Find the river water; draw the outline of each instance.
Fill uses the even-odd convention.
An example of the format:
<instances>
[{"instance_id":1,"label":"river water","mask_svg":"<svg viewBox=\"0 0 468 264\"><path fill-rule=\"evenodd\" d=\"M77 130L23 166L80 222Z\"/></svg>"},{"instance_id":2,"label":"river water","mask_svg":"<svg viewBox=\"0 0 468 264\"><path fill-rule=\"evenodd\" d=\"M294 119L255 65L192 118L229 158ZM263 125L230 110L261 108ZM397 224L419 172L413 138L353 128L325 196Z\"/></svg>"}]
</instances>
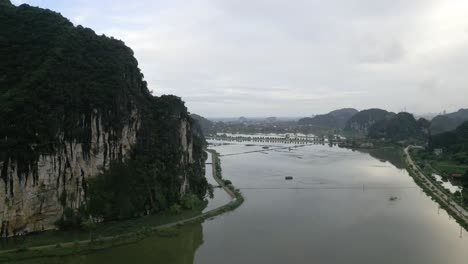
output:
<instances>
[{"instance_id":1,"label":"river water","mask_svg":"<svg viewBox=\"0 0 468 264\"><path fill-rule=\"evenodd\" d=\"M274 264L295 263L357 263L362 264L387 263L438 264L443 263L468 264L468 234L419 188L394 156L375 152L363 153L326 145L316 145L287 149L273 149L280 144L269 144L271 149L264 149L261 145L247 146L245 142L213 146L220 154L232 154L255 151L259 152L221 157L224 178L231 180L242 191L246 202L238 209L202 223L184 226L177 237L166 238L155 236L131 245L103 250L88 255L36 260L23 263L170 263L199 264L262 263ZM209 206L213 208L227 201L228 197L217 191L214 199ZM388 199L392 196L399 197L395 202ZM294 180L286 181L285 176L292 176ZM207 171L211 170L211 165L207 165Z\"/></svg>"}]
</instances>

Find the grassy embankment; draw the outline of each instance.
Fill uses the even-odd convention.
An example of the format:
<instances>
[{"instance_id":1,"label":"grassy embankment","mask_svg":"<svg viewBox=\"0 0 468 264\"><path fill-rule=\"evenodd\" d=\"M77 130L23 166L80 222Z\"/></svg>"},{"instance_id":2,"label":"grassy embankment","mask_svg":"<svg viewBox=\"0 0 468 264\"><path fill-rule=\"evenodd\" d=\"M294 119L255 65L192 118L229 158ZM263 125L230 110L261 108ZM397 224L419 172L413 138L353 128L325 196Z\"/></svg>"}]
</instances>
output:
<instances>
[{"instance_id":1,"label":"grassy embankment","mask_svg":"<svg viewBox=\"0 0 468 264\"><path fill-rule=\"evenodd\" d=\"M52 257L90 253L97 250L134 243L151 236L156 235L164 237L178 235L180 227L187 224L201 222L205 220L235 209L243 203L244 199L240 191L233 187L229 180L223 180L221 166L218 154L214 151L210 150L213 155L213 173L214 177L221 187L226 190L233 200L225 205L202 214L202 209L182 212L181 214L175 215L168 213L160 215L149 216L137 219L113 223L108 223L100 225L92 233L86 232L67 232L61 231L47 232L3 241L2 250L0 252L0 262L16 261L27 259Z\"/></svg>"}]
</instances>

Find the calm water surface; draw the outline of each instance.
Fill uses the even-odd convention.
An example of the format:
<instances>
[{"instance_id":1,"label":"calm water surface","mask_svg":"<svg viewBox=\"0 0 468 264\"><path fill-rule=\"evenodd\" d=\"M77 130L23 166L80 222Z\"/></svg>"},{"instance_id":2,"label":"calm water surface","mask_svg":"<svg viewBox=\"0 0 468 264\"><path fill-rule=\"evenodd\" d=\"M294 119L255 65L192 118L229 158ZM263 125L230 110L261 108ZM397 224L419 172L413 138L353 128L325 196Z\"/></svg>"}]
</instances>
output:
<instances>
[{"instance_id":1,"label":"calm water surface","mask_svg":"<svg viewBox=\"0 0 468 264\"><path fill-rule=\"evenodd\" d=\"M183 227L179 236L170 238L152 237L135 244L101 251L88 255L61 258L36 260L24 263L183 263L191 264L232 263L348 263L383 263L468 264L468 234L435 203L418 188L406 171L400 168L397 161L385 161L384 155L361 153L329 146L314 145L306 147L259 152L222 157L223 174L242 190L246 200L242 206L234 211L203 223ZM213 147L222 154L230 154L263 149L261 146L247 146L240 143ZM209 208L216 207L228 201L228 197L217 191ZM284 176L293 176L293 181L285 181ZM390 196L400 197L397 201L389 201ZM207 164L207 172L211 173L211 167Z\"/></svg>"}]
</instances>

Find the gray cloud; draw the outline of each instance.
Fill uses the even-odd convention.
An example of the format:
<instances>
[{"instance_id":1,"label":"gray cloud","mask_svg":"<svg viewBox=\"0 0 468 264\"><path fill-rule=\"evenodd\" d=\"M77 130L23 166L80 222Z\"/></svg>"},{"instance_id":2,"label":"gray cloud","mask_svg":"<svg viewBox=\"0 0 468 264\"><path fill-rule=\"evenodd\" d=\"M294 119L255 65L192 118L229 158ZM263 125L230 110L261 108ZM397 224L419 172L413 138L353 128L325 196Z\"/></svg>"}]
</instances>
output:
<instances>
[{"instance_id":1,"label":"gray cloud","mask_svg":"<svg viewBox=\"0 0 468 264\"><path fill-rule=\"evenodd\" d=\"M151 89L157 94L174 93L185 99L190 110L207 116L274 115L307 115L329 111L341 107L355 107L359 108L380 107L395 111L405 108L415 112L439 112L443 109L453 110L459 107L466 107L468 76L464 73L468 63L468 16L468 5L456 0L397 0L393 1L377 0L322 1L314 0L186 0L156 1L144 0L131 2L120 0L73 0L69 1L31 0L26 2L59 11L76 23L91 27L98 32L124 40L134 51Z\"/></svg>"}]
</instances>

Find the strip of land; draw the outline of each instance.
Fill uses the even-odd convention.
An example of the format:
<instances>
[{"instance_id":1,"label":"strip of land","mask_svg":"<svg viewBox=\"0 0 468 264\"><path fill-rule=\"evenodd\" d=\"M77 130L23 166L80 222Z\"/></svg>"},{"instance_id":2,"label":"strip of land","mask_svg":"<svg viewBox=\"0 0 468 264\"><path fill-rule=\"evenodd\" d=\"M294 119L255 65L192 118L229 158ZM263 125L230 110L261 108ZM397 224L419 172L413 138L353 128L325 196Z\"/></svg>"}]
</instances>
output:
<instances>
[{"instance_id":1,"label":"strip of land","mask_svg":"<svg viewBox=\"0 0 468 264\"><path fill-rule=\"evenodd\" d=\"M451 197L445 194L443 187L438 184L433 183L428 176L424 174L414 161L411 156L410 149L415 148L420 148L415 146L408 146L404 151L406 155L406 161L412 171L412 175L420 179L420 184L434 196L438 202L446 208L460 220L466 225L468 224L468 211L451 199Z\"/></svg>"},{"instance_id":2,"label":"strip of land","mask_svg":"<svg viewBox=\"0 0 468 264\"><path fill-rule=\"evenodd\" d=\"M7 255L14 254L13 256L16 260L16 256L25 252L31 253L32 252L40 254L33 254L33 257L46 257L54 255L54 250L65 248L77 248L85 246L82 251L88 250L86 246L94 244L101 244L100 248L106 248L102 244L106 242L112 242L117 241L120 239L128 239L120 244L126 244L137 241L145 237L145 233L149 235L155 232L166 229L200 221L217 216L225 212L234 210L242 204L244 200L242 195L232 186L227 186L215 169L218 165L218 154L212 150L208 150L212 153L213 177L216 181L228 194L231 198L230 202L224 205L196 216L165 224L156 226L142 230L143 235L138 234L132 241L130 237L138 232L134 232L131 234L125 234L113 236L101 237L97 239L90 239L56 244L52 244L30 247L26 249L12 249L0 251L0 263L2 258L3 257L7 257ZM119 243L109 243L109 247ZM79 249L77 252L70 252L73 253L80 253Z\"/></svg>"}]
</instances>

